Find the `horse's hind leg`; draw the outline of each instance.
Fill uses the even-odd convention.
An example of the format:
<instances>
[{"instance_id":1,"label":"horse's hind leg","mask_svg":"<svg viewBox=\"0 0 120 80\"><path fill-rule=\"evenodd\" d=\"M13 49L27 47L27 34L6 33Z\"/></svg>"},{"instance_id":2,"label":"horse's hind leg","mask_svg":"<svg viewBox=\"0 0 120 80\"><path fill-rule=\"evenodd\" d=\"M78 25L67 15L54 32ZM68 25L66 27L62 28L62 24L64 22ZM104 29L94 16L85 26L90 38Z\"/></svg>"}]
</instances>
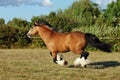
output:
<instances>
[{"instance_id":1,"label":"horse's hind leg","mask_svg":"<svg viewBox=\"0 0 120 80\"><path fill-rule=\"evenodd\" d=\"M84 61L85 62L81 62L82 67L87 67L85 66L91 62L88 60L87 59L88 55L89 57L89 52L83 51L81 55L80 59Z\"/></svg>"},{"instance_id":2,"label":"horse's hind leg","mask_svg":"<svg viewBox=\"0 0 120 80\"><path fill-rule=\"evenodd\" d=\"M83 66L81 67L87 67L85 66L89 63L89 59L88 61L87 58L89 54L88 52L84 51L81 53L81 57L80 57L75 60L74 65L75 67L79 65Z\"/></svg>"},{"instance_id":3,"label":"horse's hind leg","mask_svg":"<svg viewBox=\"0 0 120 80\"><path fill-rule=\"evenodd\" d=\"M86 60L89 55L89 52L83 51L80 58L84 57L85 59Z\"/></svg>"}]
</instances>

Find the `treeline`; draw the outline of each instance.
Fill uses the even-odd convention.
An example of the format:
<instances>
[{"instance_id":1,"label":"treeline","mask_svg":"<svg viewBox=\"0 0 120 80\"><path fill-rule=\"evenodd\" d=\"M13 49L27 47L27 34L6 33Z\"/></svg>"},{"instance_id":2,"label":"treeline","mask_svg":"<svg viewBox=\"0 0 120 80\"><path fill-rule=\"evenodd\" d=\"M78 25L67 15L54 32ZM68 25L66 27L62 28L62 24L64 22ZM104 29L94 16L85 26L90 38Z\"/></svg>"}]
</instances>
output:
<instances>
[{"instance_id":1,"label":"treeline","mask_svg":"<svg viewBox=\"0 0 120 80\"><path fill-rule=\"evenodd\" d=\"M47 15L33 16L30 22L29 21L18 18L13 18L12 20L5 24L5 20L2 18L0 18L0 48L26 48L26 47L30 48L41 47L45 47L45 45L41 39L35 39L37 38L29 39L26 35L26 34L31 27L35 21L40 21L38 20L43 19L49 22L53 27L62 32L66 32L75 31L75 30L80 31L92 33L96 35L105 41L106 41L112 44L113 46L113 50L118 51L120 51L120 40L119 42L120 34L120 0L115 1L117 2L112 2L110 5L109 3L107 7L104 11L100 8L99 8L98 4L94 3L89 0L77 0L70 6L67 9L63 10L60 9L56 12L51 12Z\"/></svg>"}]
</instances>

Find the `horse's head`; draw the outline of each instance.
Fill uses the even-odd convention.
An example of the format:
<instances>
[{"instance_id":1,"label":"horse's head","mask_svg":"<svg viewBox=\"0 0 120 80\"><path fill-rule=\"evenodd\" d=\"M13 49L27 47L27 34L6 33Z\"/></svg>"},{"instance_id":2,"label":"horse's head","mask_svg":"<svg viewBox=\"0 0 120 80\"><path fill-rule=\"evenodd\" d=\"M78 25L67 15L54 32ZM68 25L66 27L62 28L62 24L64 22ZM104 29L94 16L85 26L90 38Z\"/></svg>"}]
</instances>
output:
<instances>
[{"instance_id":1,"label":"horse's head","mask_svg":"<svg viewBox=\"0 0 120 80\"><path fill-rule=\"evenodd\" d=\"M33 35L38 34L36 33L40 32L41 27L45 29L50 30L50 31L54 29L55 28L52 28L50 24L43 20L42 20L35 22L33 26L29 31L27 34L27 35L29 38Z\"/></svg>"},{"instance_id":2,"label":"horse's head","mask_svg":"<svg viewBox=\"0 0 120 80\"><path fill-rule=\"evenodd\" d=\"M40 26L37 22L35 22L31 29L28 31L27 35L29 38L34 35L37 34Z\"/></svg>"}]
</instances>

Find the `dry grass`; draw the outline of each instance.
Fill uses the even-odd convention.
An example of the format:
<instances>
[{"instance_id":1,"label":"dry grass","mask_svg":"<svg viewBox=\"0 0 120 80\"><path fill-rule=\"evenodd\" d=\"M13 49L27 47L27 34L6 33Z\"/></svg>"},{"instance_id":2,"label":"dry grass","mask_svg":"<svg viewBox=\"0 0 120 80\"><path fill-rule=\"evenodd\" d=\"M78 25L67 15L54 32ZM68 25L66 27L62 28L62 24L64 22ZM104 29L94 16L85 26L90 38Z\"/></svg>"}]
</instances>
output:
<instances>
[{"instance_id":1,"label":"dry grass","mask_svg":"<svg viewBox=\"0 0 120 80\"><path fill-rule=\"evenodd\" d=\"M94 52L90 52L89 60L90 59L92 60L92 64L88 65L88 67L86 68L78 68L70 67L70 65L72 65L74 60L79 56L77 55L75 55L71 52L64 54L65 59L68 61L69 61L69 65L67 67L63 67L55 64L52 62L52 58L49 54L49 51L44 49L0 49L0 80L120 80L120 53L115 52L108 54L110 53L98 52L100 51Z\"/></svg>"}]
</instances>

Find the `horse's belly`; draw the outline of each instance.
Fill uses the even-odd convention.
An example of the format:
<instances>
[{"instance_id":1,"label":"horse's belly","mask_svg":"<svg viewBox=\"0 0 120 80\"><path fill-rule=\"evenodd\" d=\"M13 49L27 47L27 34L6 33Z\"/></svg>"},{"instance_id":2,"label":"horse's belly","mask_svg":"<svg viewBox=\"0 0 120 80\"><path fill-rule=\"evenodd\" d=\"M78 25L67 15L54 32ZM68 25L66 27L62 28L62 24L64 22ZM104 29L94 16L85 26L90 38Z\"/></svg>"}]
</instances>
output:
<instances>
[{"instance_id":1,"label":"horse's belly","mask_svg":"<svg viewBox=\"0 0 120 80\"><path fill-rule=\"evenodd\" d=\"M62 53L70 51L69 49L62 49L60 50L56 50L61 53Z\"/></svg>"},{"instance_id":2,"label":"horse's belly","mask_svg":"<svg viewBox=\"0 0 120 80\"><path fill-rule=\"evenodd\" d=\"M59 52L63 52L61 53L66 52L70 51L69 48L70 47L68 47L64 44L65 45L57 46L57 51Z\"/></svg>"},{"instance_id":3,"label":"horse's belly","mask_svg":"<svg viewBox=\"0 0 120 80\"><path fill-rule=\"evenodd\" d=\"M69 50L69 48L62 44L62 45L57 44L57 45L56 45L51 44L47 45L47 48L52 52L59 52L63 53L64 52L68 52Z\"/></svg>"}]
</instances>

